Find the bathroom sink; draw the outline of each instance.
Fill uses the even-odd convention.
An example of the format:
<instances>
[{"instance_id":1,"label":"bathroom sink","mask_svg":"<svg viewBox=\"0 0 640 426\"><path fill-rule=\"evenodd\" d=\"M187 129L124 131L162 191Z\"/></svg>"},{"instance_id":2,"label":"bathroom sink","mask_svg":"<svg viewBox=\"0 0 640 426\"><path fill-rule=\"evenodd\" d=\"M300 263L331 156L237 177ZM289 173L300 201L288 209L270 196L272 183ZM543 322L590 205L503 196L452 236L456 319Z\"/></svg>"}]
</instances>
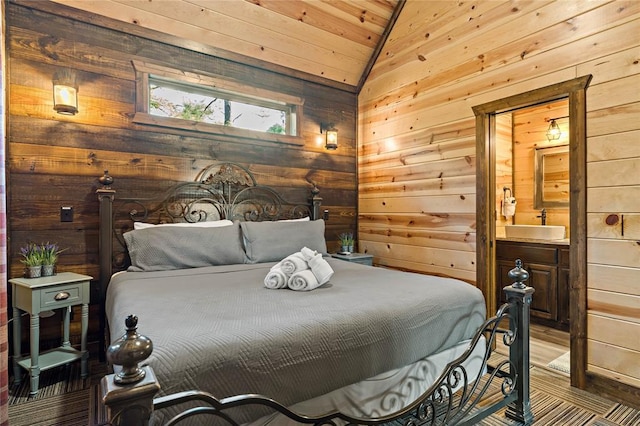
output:
<instances>
[{"instance_id":1,"label":"bathroom sink","mask_svg":"<svg viewBox=\"0 0 640 426\"><path fill-rule=\"evenodd\" d=\"M560 240L565 238L565 227L556 225L505 225L506 238L518 238L544 240Z\"/></svg>"}]
</instances>

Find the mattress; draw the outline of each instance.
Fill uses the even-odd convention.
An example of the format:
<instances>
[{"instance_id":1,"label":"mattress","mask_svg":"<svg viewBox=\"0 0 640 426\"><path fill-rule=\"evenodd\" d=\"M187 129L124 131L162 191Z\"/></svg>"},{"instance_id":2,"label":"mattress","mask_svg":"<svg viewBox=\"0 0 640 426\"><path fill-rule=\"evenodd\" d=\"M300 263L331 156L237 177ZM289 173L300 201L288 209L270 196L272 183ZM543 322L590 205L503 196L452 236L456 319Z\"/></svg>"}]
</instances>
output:
<instances>
[{"instance_id":1,"label":"mattress","mask_svg":"<svg viewBox=\"0 0 640 426\"><path fill-rule=\"evenodd\" d=\"M139 316L138 331L153 340L154 351L146 363L153 367L164 395L191 389L207 391L219 398L238 394L257 393L273 398L288 406L315 398L335 390L417 362L430 355L447 350L470 338L486 319L485 305L481 292L472 285L458 280L377 268L327 258L335 272L330 282L311 292L265 289L263 279L273 263L232 265L157 272L127 272L114 275L109 286L106 303L107 317L112 341L125 334L124 320L130 313ZM261 410L238 412L241 422L253 421L269 413Z\"/></svg>"}]
</instances>

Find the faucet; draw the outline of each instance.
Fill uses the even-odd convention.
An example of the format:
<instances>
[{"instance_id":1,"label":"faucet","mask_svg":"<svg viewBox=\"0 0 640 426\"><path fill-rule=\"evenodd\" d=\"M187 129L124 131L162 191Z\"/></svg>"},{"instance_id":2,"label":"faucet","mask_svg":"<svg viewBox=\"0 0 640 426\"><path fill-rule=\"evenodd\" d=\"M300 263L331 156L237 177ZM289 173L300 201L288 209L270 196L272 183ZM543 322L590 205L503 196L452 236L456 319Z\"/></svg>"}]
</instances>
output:
<instances>
[{"instance_id":1,"label":"faucet","mask_svg":"<svg viewBox=\"0 0 640 426\"><path fill-rule=\"evenodd\" d=\"M546 225L547 214L546 209L543 208L541 211L541 214L538 216L535 217L540 218L541 218L541 225Z\"/></svg>"}]
</instances>

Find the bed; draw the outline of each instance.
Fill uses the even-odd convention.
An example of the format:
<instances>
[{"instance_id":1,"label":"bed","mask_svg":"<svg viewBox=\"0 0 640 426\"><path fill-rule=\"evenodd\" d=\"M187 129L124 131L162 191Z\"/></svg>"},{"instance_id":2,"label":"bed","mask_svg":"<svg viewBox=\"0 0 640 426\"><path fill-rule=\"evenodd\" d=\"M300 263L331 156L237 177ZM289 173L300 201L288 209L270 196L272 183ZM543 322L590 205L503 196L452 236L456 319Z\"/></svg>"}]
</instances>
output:
<instances>
[{"instance_id":1,"label":"bed","mask_svg":"<svg viewBox=\"0 0 640 426\"><path fill-rule=\"evenodd\" d=\"M510 404L506 414L524 423L531 423L528 390L528 314L532 289L524 285L526 271L514 268L513 300L487 321L482 292L464 281L361 265L330 258L325 241L325 222L319 218L321 197L315 185L308 200L290 203L275 190L258 184L250 171L239 164L224 163L207 166L192 182L180 183L155 200L117 199L110 185L114 181L105 172L98 193L101 209L101 258L104 263L102 297L109 359L125 363L102 380L103 399L112 424L143 424L146 417L154 424L250 424L258 425L391 423L408 424L470 424L490 412L476 408L492 379L502 380L502 395L494 410ZM330 281L310 291L266 288L265 279L275 265L303 247L315 253L332 269ZM513 349L509 359L487 374L487 362L496 335L500 334ZM142 393L156 399L144 404L135 401ZM507 320L510 329L499 328Z\"/></svg>"}]
</instances>

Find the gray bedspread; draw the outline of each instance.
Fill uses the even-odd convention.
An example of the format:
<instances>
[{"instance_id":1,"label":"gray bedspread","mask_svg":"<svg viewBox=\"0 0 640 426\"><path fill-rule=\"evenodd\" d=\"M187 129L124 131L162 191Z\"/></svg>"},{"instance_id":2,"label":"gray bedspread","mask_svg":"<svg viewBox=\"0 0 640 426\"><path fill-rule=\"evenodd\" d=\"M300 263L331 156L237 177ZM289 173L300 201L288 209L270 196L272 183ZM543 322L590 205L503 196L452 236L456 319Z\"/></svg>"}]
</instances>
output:
<instances>
[{"instance_id":1,"label":"gray bedspread","mask_svg":"<svg viewBox=\"0 0 640 426\"><path fill-rule=\"evenodd\" d=\"M472 285L458 280L403 272L328 259L335 272L329 283L313 291L270 290L263 287L263 279L272 264L235 265L157 272L129 272L116 274L109 285L106 304L108 322L112 341L125 334L124 320L129 313L139 316L138 331L153 340L154 350L147 363L153 367L162 387L161 394L167 394L192 389L200 389L221 397L247 393L259 393L273 398L287 406L407 364L452 346L472 336L485 319L485 305L481 292ZM263 413L248 413L244 421Z\"/></svg>"}]
</instances>

